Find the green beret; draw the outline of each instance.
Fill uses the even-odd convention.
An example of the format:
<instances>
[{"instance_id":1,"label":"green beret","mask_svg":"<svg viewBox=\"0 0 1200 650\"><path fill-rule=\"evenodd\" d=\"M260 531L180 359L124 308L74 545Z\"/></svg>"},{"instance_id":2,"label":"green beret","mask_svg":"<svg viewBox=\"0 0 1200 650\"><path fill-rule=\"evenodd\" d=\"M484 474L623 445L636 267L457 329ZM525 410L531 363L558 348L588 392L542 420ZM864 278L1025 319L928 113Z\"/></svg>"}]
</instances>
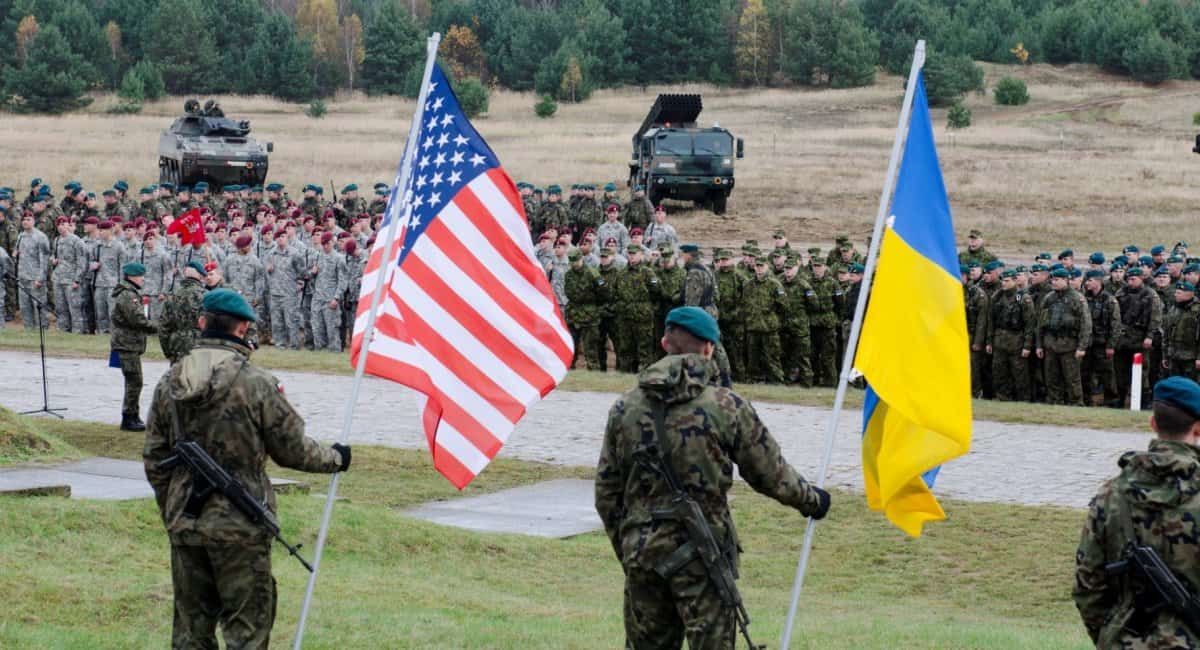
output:
<instances>
[{"instance_id":1,"label":"green beret","mask_svg":"<svg viewBox=\"0 0 1200 650\"><path fill-rule=\"evenodd\" d=\"M146 271L145 267L141 263L133 262L129 262L122 266L122 272L124 276L137 277L144 276Z\"/></svg>"},{"instance_id":2,"label":"green beret","mask_svg":"<svg viewBox=\"0 0 1200 650\"><path fill-rule=\"evenodd\" d=\"M604 185L604 191L609 192L614 192L618 189L615 183L609 182Z\"/></svg>"},{"instance_id":3,"label":"green beret","mask_svg":"<svg viewBox=\"0 0 1200 650\"><path fill-rule=\"evenodd\" d=\"M342 193L345 193L354 191L358 191L358 186L352 183L347 185L342 188Z\"/></svg>"},{"instance_id":4,"label":"green beret","mask_svg":"<svg viewBox=\"0 0 1200 650\"><path fill-rule=\"evenodd\" d=\"M983 267L985 272L990 272L999 269L1004 266L1003 262L996 260L986 263Z\"/></svg>"},{"instance_id":5,"label":"green beret","mask_svg":"<svg viewBox=\"0 0 1200 650\"><path fill-rule=\"evenodd\" d=\"M323 187L318 185L313 187L315 191L317 195L323 195Z\"/></svg>"},{"instance_id":6,"label":"green beret","mask_svg":"<svg viewBox=\"0 0 1200 650\"><path fill-rule=\"evenodd\" d=\"M968 269L975 268L981 268L981 266L979 262L975 260L970 260L967 264Z\"/></svg>"},{"instance_id":7,"label":"green beret","mask_svg":"<svg viewBox=\"0 0 1200 650\"><path fill-rule=\"evenodd\" d=\"M107 189L102 192L103 197L104 196L114 196L116 195L116 191L112 189Z\"/></svg>"},{"instance_id":8,"label":"green beret","mask_svg":"<svg viewBox=\"0 0 1200 650\"><path fill-rule=\"evenodd\" d=\"M1083 274L1080 268L1075 268L1070 270L1070 278L1081 278Z\"/></svg>"},{"instance_id":9,"label":"green beret","mask_svg":"<svg viewBox=\"0 0 1200 650\"><path fill-rule=\"evenodd\" d=\"M316 187L316 186L312 184L307 184L302 187L302 192L314 191L315 193Z\"/></svg>"},{"instance_id":10,"label":"green beret","mask_svg":"<svg viewBox=\"0 0 1200 650\"><path fill-rule=\"evenodd\" d=\"M1139 253L1140 251L1139 247L1131 244L1124 247L1123 252L1127 254L1130 253Z\"/></svg>"},{"instance_id":11,"label":"green beret","mask_svg":"<svg viewBox=\"0 0 1200 650\"><path fill-rule=\"evenodd\" d=\"M680 251L684 253L694 254L699 252L699 245L692 243L687 243L680 246Z\"/></svg>"},{"instance_id":12,"label":"green beret","mask_svg":"<svg viewBox=\"0 0 1200 650\"><path fill-rule=\"evenodd\" d=\"M384 188L379 188L375 189L375 194L378 196L386 196L390 194L390 189L386 187L382 187Z\"/></svg>"},{"instance_id":13,"label":"green beret","mask_svg":"<svg viewBox=\"0 0 1200 650\"><path fill-rule=\"evenodd\" d=\"M567 254L569 260L573 262L581 259L583 255L581 251L577 248L571 248Z\"/></svg>"},{"instance_id":14,"label":"green beret","mask_svg":"<svg viewBox=\"0 0 1200 650\"><path fill-rule=\"evenodd\" d=\"M202 181L195 183L193 187L196 192L203 192L207 191L209 186L206 181Z\"/></svg>"},{"instance_id":15,"label":"green beret","mask_svg":"<svg viewBox=\"0 0 1200 650\"><path fill-rule=\"evenodd\" d=\"M1051 260L1052 258L1051 254L1047 252L1043 252L1038 254L1035 258L1035 260Z\"/></svg>"},{"instance_id":16,"label":"green beret","mask_svg":"<svg viewBox=\"0 0 1200 650\"><path fill-rule=\"evenodd\" d=\"M1159 381L1153 388L1153 401L1158 402L1163 402L1187 412L1195 418L1200 419L1200 386L1196 382L1181 375L1176 375Z\"/></svg>"},{"instance_id":17,"label":"green beret","mask_svg":"<svg viewBox=\"0 0 1200 650\"><path fill-rule=\"evenodd\" d=\"M1149 266L1154 264L1153 258L1149 255L1145 255L1138 258L1138 262L1143 265Z\"/></svg>"},{"instance_id":18,"label":"green beret","mask_svg":"<svg viewBox=\"0 0 1200 650\"><path fill-rule=\"evenodd\" d=\"M172 191L176 190L175 189L175 184L168 182L164 182L159 185L160 188Z\"/></svg>"},{"instance_id":19,"label":"green beret","mask_svg":"<svg viewBox=\"0 0 1200 650\"><path fill-rule=\"evenodd\" d=\"M555 184L551 184L547 189L547 193L552 194L561 194L562 192L561 186Z\"/></svg>"},{"instance_id":20,"label":"green beret","mask_svg":"<svg viewBox=\"0 0 1200 650\"><path fill-rule=\"evenodd\" d=\"M186 268L190 268L194 270L202 276L202 277L206 275L203 264L198 261L194 260L189 262L185 266Z\"/></svg>"},{"instance_id":21,"label":"green beret","mask_svg":"<svg viewBox=\"0 0 1200 650\"><path fill-rule=\"evenodd\" d=\"M1133 267L1126 272L1126 277L1143 277L1144 273L1142 267Z\"/></svg>"},{"instance_id":22,"label":"green beret","mask_svg":"<svg viewBox=\"0 0 1200 650\"><path fill-rule=\"evenodd\" d=\"M969 270L968 266L964 264L959 264L960 275L967 275L969 271Z\"/></svg>"},{"instance_id":23,"label":"green beret","mask_svg":"<svg viewBox=\"0 0 1200 650\"><path fill-rule=\"evenodd\" d=\"M1187 266L1183 268L1182 272L1185 273L1200 272L1200 264L1193 264Z\"/></svg>"},{"instance_id":24,"label":"green beret","mask_svg":"<svg viewBox=\"0 0 1200 650\"><path fill-rule=\"evenodd\" d=\"M673 325L683 328L696 337L717 344L720 340L720 334L718 325L715 319L701 308L693 306L686 306L673 309L668 313L666 320L667 327Z\"/></svg>"},{"instance_id":25,"label":"green beret","mask_svg":"<svg viewBox=\"0 0 1200 650\"><path fill-rule=\"evenodd\" d=\"M129 187L128 183L123 180L117 180L114 184L113 189L118 190L124 192L128 191Z\"/></svg>"},{"instance_id":26,"label":"green beret","mask_svg":"<svg viewBox=\"0 0 1200 650\"><path fill-rule=\"evenodd\" d=\"M1161 267L1153 272L1153 276L1157 277L1158 276L1169 276L1169 273L1167 269ZM1133 267L1139 269L1142 267Z\"/></svg>"},{"instance_id":27,"label":"green beret","mask_svg":"<svg viewBox=\"0 0 1200 650\"><path fill-rule=\"evenodd\" d=\"M284 185L277 183L271 183L266 186L266 190L270 192L278 192L284 190Z\"/></svg>"},{"instance_id":28,"label":"green beret","mask_svg":"<svg viewBox=\"0 0 1200 650\"><path fill-rule=\"evenodd\" d=\"M1085 279L1100 279L1105 277L1105 274L1102 270L1094 269L1088 271L1085 275Z\"/></svg>"},{"instance_id":29,"label":"green beret","mask_svg":"<svg viewBox=\"0 0 1200 650\"><path fill-rule=\"evenodd\" d=\"M1151 254L1155 256L1165 254L1167 249L1162 245L1156 245L1151 248Z\"/></svg>"},{"instance_id":30,"label":"green beret","mask_svg":"<svg viewBox=\"0 0 1200 650\"><path fill-rule=\"evenodd\" d=\"M1176 255L1172 255L1165 261L1168 263L1183 263L1184 259Z\"/></svg>"},{"instance_id":31,"label":"green beret","mask_svg":"<svg viewBox=\"0 0 1200 650\"><path fill-rule=\"evenodd\" d=\"M1074 257L1074 253L1072 249L1065 249L1059 253L1058 258L1060 261L1068 257Z\"/></svg>"},{"instance_id":32,"label":"green beret","mask_svg":"<svg viewBox=\"0 0 1200 650\"><path fill-rule=\"evenodd\" d=\"M139 190L139 194L147 195L155 193L154 192L154 190L150 187L146 186L148 187L144 187Z\"/></svg>"},{"instance_id":33,"label":"green beret","mask_svg":"<svg viewBox=\"0 0 1200 650\"><path fill-rule=\"evenodd\" d=\"M1052 271L1050 275L1055 278L1069 278L1071 273L1064 268L1060 267Z\"/></svg>"},{"instance_id":34,"label":"green beret","mask_svg":"<svg viewBox=\"0 0 1200 650\"><path fill-rule=\"evenodd\" d=\"M853 263L849 265L849 273L860 274L864 273L865 267L861 264L857 263Z\"/></svg>"},{"instance_id":35,"label":"green beret","mask_svg":"<svg viewBox=\"0 0 1200 650\"><path fill-rule=\"evenodd\" d=\"M1020 273L1027 273L1029 269L1026 266L1022 265L1017 265L1014 270L1019 274Z\"/></svg>"},{"instance_id":36,"label":"green beret","mask_svg":"<svg viewBox=\"0 0 1200 650\"><path fill-rule=\"evenodd\" d=\"M1178 290L1190 292L1195 292L1196 288L1193 284L1185 281L1181 281L1175 284L1175 289Z\"/></svg>"},{"instance_id":37,"label":"green beret","mask_svg":"<svg viewBox=\"0 0 1200 650\"><path fill-rule=\"evenodd\" d=\"M1095 252L1089 256L1089 263L1094 264L1104 264L1106 260L1104 254L1101 252Z\"/></svg>"},{"instance_id":38,"label":"green beret","mask_svg":"<svg viewBox=\"0 0 1200 650\"><path fill-rule=\"evenodd\" d=\"M642 252L643 248L640 244L629 243L626 248L627 253L637 253Z\"/></svg>"},{"instance_id":39,"label":"green beret","mask_svg":"<svg viewBox=\"0 0 1200 650\"><path fill-rule=\"evenodd\" d=\"M226 288L220 288L209 292L204 297L202 303L202 309L206 312L229 315L244 321L256 321L257 317L254 311L243 297L234 290Z\"/></svg>"},{"instance_id":40,"label":"green beret","mask_svg":"<svg viewBox=\"0 0 1200 650\"><path fill-rule=\"evenodd\" d=\"M35 178L31 180L30 185L31 188L36 187L42 184L42 179L40 178Z\"/></svg>"},{"instance_id":41,"label":"green beret","mask_svg":"<svg viewBox=\"0 0 1200 650\"><path fill-rule=\"evenodd\" d=\"M1000 277L1004 279L1012 279L1016 278L1017 274L1016 269L1007 269L1001 273Z\"/></svg>"}]
</instances>

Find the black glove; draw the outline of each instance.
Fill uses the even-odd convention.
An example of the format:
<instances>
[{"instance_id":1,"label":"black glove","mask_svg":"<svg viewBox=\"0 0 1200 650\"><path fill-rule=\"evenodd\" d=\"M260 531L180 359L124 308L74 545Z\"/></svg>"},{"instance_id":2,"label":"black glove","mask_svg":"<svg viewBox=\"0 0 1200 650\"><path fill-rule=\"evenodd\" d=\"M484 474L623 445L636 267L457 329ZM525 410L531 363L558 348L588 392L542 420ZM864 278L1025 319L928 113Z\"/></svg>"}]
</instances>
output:
<instances>
[{"instance_id":1,"label":"black glove","mask_svg":"<svg viewBox=\"0 0 1200 650\"><path fill-rule=\"evenodd\" d=\"M342 463L338 471L341 472L346 472L351 464L351 450L350 446L339 443L335 443L331 447L340 453L342 459ZM828 509L828 497L826 494L825 501L826 505L825 508Z\"/></svg>"},{"instance_id":2,"label":"black glove","mask_svg":"<svg viewBox=\"0 0 1200 650\"><path fill-rule=\"evenodd\" d=\"M828 492L815 486L811 488L818 494L818 505L816 509L808 514L815 520L820 520L824 518L830 509L831 503L831 498Z\"/></svg>"}]
</instances>

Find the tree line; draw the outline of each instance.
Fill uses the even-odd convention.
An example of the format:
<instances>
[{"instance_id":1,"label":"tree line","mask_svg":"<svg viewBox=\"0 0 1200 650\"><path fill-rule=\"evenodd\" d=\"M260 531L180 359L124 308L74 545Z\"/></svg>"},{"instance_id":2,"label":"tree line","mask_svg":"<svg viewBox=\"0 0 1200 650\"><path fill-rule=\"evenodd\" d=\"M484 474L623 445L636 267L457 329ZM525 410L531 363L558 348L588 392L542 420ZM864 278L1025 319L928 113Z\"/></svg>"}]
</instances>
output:
<instances>
[{"instance_id":1,"label":"tree line","mask_svg":"<svg viewBox=\"0 0 1200 650\"><path fill-rule=\"evenodd\" d=\"M559 101L584 101L595 88L699 81L723 85L852 87L874 83L877 68L903 75L916 39L928 40L930 100L943 104L983 84L975 62L1020 63L1090 63L1150 83L1200 75L1200 4L1186 0L0 0L0 60L0 101L13 110L51 112L78 108L92 90L118 91L133 102L163 94L268 94L295 103L329 95L341 89L359 89L371 94L416 94L427 33L436 30L444 35L439 57L453 78L544 95Z\"/></svg>"}]
</instances>

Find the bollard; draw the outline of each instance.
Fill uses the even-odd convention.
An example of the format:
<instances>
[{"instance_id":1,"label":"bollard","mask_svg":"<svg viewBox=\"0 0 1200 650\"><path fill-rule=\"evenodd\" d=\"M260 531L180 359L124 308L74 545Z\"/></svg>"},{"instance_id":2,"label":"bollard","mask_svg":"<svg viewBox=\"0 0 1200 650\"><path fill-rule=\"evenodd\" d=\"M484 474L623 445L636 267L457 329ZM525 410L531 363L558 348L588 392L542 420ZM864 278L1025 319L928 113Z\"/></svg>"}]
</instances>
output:
<instances>
[{"instance_id":1,"label":"bollard","mask_svg":"<svg viewBox=\"0 0 1200 650\"><path fill-rule=\"evenodd\" d=\"M1130 409L1133 411L1141 411L1142 387L1142 375L1143 353L1137 353L1133 355L1132 374L1130 385Z\"/></svg>"}]
</instances>

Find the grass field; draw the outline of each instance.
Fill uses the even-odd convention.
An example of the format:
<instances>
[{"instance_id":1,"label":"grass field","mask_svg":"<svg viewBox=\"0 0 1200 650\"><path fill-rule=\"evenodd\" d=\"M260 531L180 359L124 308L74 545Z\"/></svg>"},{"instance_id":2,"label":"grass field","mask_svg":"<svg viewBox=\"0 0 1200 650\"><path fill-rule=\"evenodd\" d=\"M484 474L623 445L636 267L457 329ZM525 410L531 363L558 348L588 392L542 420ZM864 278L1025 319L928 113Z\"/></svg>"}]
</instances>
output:
<instances>
[{"instance_id":1,"label":"grass field","mask_svg":"<svg viewBox=\"0 0 1200 650\"><path fill-rule=\"evenodd\" d=\"M561 540L470 533L404 518L399 511L427 500L455 498L455 490L433 472L420 452L356 447L354 466L343 481L305 644L307 648L621 648L621 573L602 532ZM1088 648L1069 596L1073 553L1082 516L1080 511L947 502L948 521L931 525L921 540L908 539L866 508L860 495L836 493L833 512L818 532L795 645L801 648ZM170 628L171 594L166 541L151 500L117 503L0 497L0 591L6 598L5 616L0 618L0 647L77 648L149 648L166 646ZM737 486L733 506L745 550L741 583L756 642L777 646L803 529L801 516ZM21 418L21 422L85 452L137 458L141 440L110 427ZM464 492L471 495L555 477L588 477L587 471L499 459ZM319 520L324 477L307 475L315 494L281 496L280 506L286 534L310 546ZM307 574L283 553L275 554L280 597L275 642L282 647L293 632Z\"/></svg>"},{"instance_id":2,"label":"grass field","mask_svg":"<svg viewBox=\"0 0 1200 650\"><path fill-rule=\"evenodd\" d=\"M1125 431L1147 432L1147 416L1140 413L1104 408L1085 408L974 400L975 419L1024 424L1045 424ZM268 347L255 353L255 362L269 369L349 375L354 374L347 354L280 350ZM755 401L822 407L833 407L834 390L825 388L806 389L794 386L755 384L739 384L734 387L739 393ZM71 357L106 358L109 352L108 337L64 334L48 330L47 339L52 356ZM623 392L633 386L633 378L629 375L615 372L603 373L572 369L560 387L560 391ZM37 353L39 345L38 336L15 327L10 327L0 331L0 349L18 350ZM145 359L164 360L160 347L152 336ZM862 391L850 389L846 403L849 408L862 407Z\"/></svg>"},{"instance_id":3,"label":"grass field","mask_svg":"<svg viewBox=\"0 0 1200 650\"><path fill-rule=\"evenodd\" d=\"M1200 239L1193 218L1200 161L1190 150L1199 81L1174 81L1152 88L1081 65L984 66L988 89L1006 74L1026 80L1032 100L1023 107L995 107L990 95L970 95L965 101L974 113L972 126L953 135L945 129L945 109L933 110L941 162L960 237L973 227L983 228L996 249L1022 259L1040 250L1114 250L1133 241L1145 245ZM538 184L625 181L631 136L659 91L702 92L705 106L700 123L718 122L746 140L746 159L738 162L737 183L727 219L685 209L674 216L683 236L707 244L739 243L746 238L764 239L774 227L785 227L794 243L830 245L834 234L844 233L861 242L871 230L903 90L903 79L881 75L873 87L845 90L756 90L686 86L605 90L580 105L562 104L556 117L544 121L533 114L534 95L495 91L488 114L476 123L514 177ZM387 182L393 179L414 103L400 98L367 98L355 95L328 102L329 114L319 121L304 116L304 107L261 97L221 97L230 116L251 119L257 138L275 142L270 177L297 192L302 185ZM183 98L173 97L148 105L140 116L113 117L102 112L117 99L103 96L87 112L59 117L4 116L0 128L7 154L0 184L23 188L34 175L52 180L56 193L69 178L93 188L106 187L117 177L127 178L134 188L156 179L157 137L182 108Z\"/></svg>"}]
</instances>

